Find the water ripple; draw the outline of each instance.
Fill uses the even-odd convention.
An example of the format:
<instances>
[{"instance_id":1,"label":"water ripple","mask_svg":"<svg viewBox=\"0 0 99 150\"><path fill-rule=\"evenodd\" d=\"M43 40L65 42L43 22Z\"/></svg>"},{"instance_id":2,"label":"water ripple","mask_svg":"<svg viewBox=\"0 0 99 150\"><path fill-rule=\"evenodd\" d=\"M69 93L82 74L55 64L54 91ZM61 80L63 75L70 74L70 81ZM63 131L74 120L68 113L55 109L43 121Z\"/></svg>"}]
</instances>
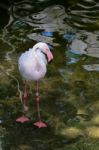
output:
<instances>
[{"instance_id":1,"label":"water ripple","mask_svg":"<svg viewBox=\"0 0 99 150\"><path fill-rule=\"evenodd\" d=\"M84 29L92 30L99 29L99 5L98 1L96 4L95 0L93 0L87 1L83 0L81 1L74 6L73 6L69 8L67 14L68 12L68 16L66 20L67 22L68 20L69 25L71 25L79 28Z\"/></svg>"}]
</instances>

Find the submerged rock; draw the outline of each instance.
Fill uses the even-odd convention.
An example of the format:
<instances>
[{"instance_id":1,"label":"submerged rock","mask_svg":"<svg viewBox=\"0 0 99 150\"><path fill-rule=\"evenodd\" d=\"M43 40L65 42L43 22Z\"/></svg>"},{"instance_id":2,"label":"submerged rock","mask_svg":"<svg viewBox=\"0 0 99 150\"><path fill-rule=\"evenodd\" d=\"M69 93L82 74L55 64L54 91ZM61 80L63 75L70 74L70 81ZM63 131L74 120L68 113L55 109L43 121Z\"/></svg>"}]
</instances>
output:
<instances>
[{"instance_id":1,"label":"submerged rock","mask_svg":"<svg viewBox=\"0 0 99 150\"><path fill-rule=\"evenodd\" d=\"M92 138L96 139L94 138L99 138L99 127L95 126L91 126L86 129L86 133L88 137Z\"/></svg>"},{"instance_id":2,"label":"submerged rock","mask_svg":"<svg viewBox=\"0 0 99 150\"><path fill-rule=\"evenodd\" d=\"M69 128L65 128L61 130L61 134L64 136L65 136L70 139L73 139L79 137L77 136L82 136L83 134L82 130L78 128L74 127L67 127Z\"/></svg>"}]
</instances>

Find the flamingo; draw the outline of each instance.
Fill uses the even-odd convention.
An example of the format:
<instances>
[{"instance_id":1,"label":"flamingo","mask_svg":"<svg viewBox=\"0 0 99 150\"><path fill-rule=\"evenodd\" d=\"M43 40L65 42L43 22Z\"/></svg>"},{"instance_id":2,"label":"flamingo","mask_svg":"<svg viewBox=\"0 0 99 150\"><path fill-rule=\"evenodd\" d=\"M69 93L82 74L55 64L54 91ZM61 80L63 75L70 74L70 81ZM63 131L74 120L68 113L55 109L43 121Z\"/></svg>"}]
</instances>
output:
<instances>
[{"instance_id":1,"label":"flamingo","mask_svg":"<svg viewBox=\"0 0 99 150\"><path fill-rule=\"evenodd\" d=\"M39 89L38 82L45 77L47 70L47 65L53 58L53 56L47 44L42 42L39 42L32 47L34 48L29 48L29 50L21 54L21 56L19 58L18 63L19 71L23 79L24 84L24 88L22 94L22 96L23 110L24 108L23 112L24 114L20 117L16 119L16 122L20 122L23 123L29 121L29 119L26 115L26 113L28 110L28 90L27 92L28 81L35 81L36 83L36 104L38 115L38 121L33 124L39 128L46 127L47 127L46 123L44 123L41 119L39 105L40 97L39 93Z\"/></svg>"}]
</instances>

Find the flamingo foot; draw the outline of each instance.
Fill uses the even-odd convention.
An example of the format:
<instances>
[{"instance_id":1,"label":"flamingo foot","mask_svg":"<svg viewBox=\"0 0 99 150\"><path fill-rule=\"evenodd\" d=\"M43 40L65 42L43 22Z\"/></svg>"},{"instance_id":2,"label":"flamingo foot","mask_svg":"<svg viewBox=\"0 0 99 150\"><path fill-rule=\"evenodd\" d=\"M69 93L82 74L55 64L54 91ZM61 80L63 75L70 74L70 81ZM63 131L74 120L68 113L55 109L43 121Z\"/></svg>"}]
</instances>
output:
<instances>
[{"instance_id":1,"label":"flamingo foot","mask_svg":"<svg viewBox=\"0 0 99 150\"><path fill-rule=\"evenodd\" d=\"M47 124L41 121L37 121L39 122L36 122L33 124L39 128L42 128L47 127Z\"/></svg>"},{"instance_id":2,"label":"flamingo foot","mask_svg":"<svg viewBox=\"0 0 99 150\"><path fill-rule=\"evenodd\" d=\"M22 116L18 118L17 117L16 122L25 123L23 122L28 122L30 119L29 118L25 116Z\"/></svg>"}]
</instances>

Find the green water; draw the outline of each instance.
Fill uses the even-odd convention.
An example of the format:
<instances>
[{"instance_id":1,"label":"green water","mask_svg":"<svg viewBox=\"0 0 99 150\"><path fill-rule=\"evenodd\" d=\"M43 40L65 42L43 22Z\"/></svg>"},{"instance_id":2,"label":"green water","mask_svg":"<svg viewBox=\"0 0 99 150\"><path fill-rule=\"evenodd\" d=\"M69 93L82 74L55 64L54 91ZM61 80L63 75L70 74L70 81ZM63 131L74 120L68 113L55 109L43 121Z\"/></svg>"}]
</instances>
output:
<instances>
[{"instance_id":1,"label":"green water","mask_svg":"<svg viewBox=\"0 0 99 150\"><path fill-rule=\"evenodd\" d=\"M1 19L0 26L0 149L3 150L99 150L99 76L99 49L98 51L99 43L99 4L96 0L68 1L67 2L61 1L62 2L47 0L42 0L34 1L30 0L26 1L19 1L0 2L0 15ZM16 123L16 118L22 114L22 105L20 99L20 92L23 86L22 79L18 70L18 58L21 53L25 51L39 41L42 41L50 44L54 57L54 59L52 63L48 65L48 70L45 78L39 83L40 89L41 101L40 106L42 119L48 124L47 128L39 129L33 126L33 122L37 120L37 116L35 106L35 86L34 82L31 82L29 88L29 111L28 115L31 119L30 122L23 124ZM76 41L71 52L70 46L75 39L84 42L89 47L77 51Z\"/></svg>"}]
</instances>

